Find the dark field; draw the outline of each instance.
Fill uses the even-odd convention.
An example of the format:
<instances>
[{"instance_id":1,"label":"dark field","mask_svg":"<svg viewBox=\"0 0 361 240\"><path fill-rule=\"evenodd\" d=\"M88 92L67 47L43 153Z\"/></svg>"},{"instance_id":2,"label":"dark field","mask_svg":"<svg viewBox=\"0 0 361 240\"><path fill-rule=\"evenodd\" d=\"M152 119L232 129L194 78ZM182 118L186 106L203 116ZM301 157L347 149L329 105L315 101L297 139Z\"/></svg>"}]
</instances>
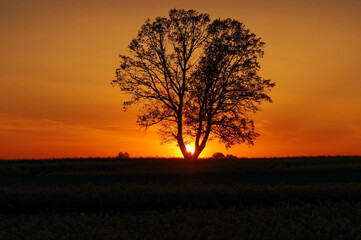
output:
<instances>
[{"instance_id":1,"label":"dark field","mask_svg":"<svg viewBox=\"0 0 361 240\"><path fill-rule=\"evenodd\" d=\"M23 161L0 161L0 240L27 239L273 239L361 239L361 157L312 157L312 158L246 159L202 159L195 162L186 162L180 159L78 159Z\"/></svg>"}]
</instances>

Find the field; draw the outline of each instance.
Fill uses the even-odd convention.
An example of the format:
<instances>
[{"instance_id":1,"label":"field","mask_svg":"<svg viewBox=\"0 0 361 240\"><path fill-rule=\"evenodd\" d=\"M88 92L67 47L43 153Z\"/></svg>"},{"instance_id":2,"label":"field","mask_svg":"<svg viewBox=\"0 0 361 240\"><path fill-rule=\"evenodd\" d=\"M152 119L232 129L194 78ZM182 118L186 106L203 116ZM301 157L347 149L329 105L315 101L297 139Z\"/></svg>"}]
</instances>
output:
<instances>
[{"instance_id":1,"label":"field","mask_svg":"<svg viewBox=\"0 0 361 240\"><path fill-rule=\"evenodd\" d=\"M339 157L268 158L264 159L201 159L196 162L186 162L181 159L98 159L94 158L82 159L69 159L0 161L0 240L33 239L104 239L108 240L123 239L279 239L361 239L361 157Z\"/></svg>"}]
</instances>

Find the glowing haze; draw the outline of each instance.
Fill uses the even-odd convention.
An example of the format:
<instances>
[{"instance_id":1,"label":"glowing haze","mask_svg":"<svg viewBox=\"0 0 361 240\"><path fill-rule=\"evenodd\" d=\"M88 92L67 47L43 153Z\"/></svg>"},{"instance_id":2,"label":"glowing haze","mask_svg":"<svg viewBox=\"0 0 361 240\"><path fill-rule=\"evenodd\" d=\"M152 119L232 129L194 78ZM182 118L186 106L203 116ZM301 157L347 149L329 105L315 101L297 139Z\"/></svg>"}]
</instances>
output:
<instances>
[{"instance_id":1,"label":"glowing haze","mask_svg":"<svg viewBox=\"0 0 361 240\"><path fill-rule=\"evenodd\" d=\"M175 144L161 145L155 129L150 129L146 133L135 124L137 108L123 112L122 107L124 96L109 84L118 65L118 53L127 54L127 46L147 18L166 16L171 8L193 9L210 14L212 19L229 17L242 22L266 42L265 55L261 62L262 76L274 80L278 84L271 93L274 103L262 105L263 110L254 116L257 130L261 135L252 147L238 145L227 151L216 141L210 142L201 156L206 157L218 152L246 157L311 155L361 155L361 43L361 2L357 0L340 1L336 0L275 1L261 0L251 1L233 0L213 1L207 0L193 1L166 0L154 1L143 0L125 1L78 1L0 0L0 159L105 156L114 156L120 151L127 152L132 156L181 156Z\"/></svg>"}]
</instances>

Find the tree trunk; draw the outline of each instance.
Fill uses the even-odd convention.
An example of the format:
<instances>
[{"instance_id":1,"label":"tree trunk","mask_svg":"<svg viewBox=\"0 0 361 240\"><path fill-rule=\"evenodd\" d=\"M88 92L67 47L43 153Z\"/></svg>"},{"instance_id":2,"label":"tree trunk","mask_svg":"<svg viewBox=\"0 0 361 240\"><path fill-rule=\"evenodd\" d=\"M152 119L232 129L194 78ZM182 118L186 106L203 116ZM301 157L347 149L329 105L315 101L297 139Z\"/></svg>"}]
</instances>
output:
<instances>
[{"instance_id":1,"label":"tree trunk","mask_svg":"<svg viewBox=\"0 0 361 240\"><path fill-rule=\"evenodd\" d=\"M193 156L193 154L187 151L186 147L184 143L183 139L179 140L178 139L178 144L183 156L185 160L192 160Z\"/></svg>"},{"instance_id":2,"label":"tree trunk","mask_svg":"<svg viewBox=\"0 0 361 240\"><path fill-rule=\"evenodd\" d=\"M193 160L197 160L200 154L203 150L204 149L198 149L200 148L196 149L195 149L194 153L190 156L192 157L191 160L195 161Z\"/></svg>"}]
</instances>

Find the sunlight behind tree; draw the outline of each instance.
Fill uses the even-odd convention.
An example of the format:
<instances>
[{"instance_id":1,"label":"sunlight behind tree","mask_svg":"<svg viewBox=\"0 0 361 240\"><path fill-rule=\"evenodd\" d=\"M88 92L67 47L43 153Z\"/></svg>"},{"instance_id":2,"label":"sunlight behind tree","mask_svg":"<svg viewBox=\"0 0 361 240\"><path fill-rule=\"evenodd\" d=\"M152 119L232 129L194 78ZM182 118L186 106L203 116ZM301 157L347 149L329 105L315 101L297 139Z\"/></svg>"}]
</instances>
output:
<instances>
[{"instance_id":1,"label":"sunlight behind tree","mask_svg":"<svg viewBox=\"0 0 361 240\"><path fill-rule=\"evenodd\" d=\"M187 145L186 146L187 151L193 154L195 149L194 148L193 146Z\"/></svg>"}]
</instances>

